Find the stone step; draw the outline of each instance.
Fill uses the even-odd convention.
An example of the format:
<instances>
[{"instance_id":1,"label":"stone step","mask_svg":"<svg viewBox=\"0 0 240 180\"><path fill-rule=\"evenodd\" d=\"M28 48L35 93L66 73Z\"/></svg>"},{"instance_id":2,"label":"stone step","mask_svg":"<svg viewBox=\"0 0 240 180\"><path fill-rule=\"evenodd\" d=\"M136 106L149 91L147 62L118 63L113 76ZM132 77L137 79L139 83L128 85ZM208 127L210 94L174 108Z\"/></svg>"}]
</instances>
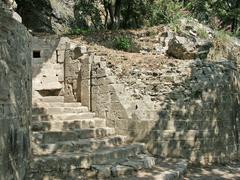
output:
<instances>
[{"instance_id":1,"label":"stone step","mask_svg":"<svg viewBox=\"0 0 240 180\"><path fill-rule=\"evenodd\" d=\"M223 152L229 152L230 155L234 150L234 137L228 136L217 136L213 137L204 137L193 139L176 139L172 138L159 140L154 138L153 143L148 145L148 150L153 154L155 154L162 157L190 157L191 161L195 161L204 154L208 154L212 156L218 156L216 152L219 150L221 149L221 152L219 151L219 155ZM225 150L223 149L226 148Z\"/></svg>"},{"instance_id":2,"label":"stone step","mask_svg":"<svg viewBox=\"0 0 240 180\"><path fill-rule=\"evenodd\" d=\"M187 154L189 158L192 155L190 154L195 152L194 151L193 149L196 147L197 149L198 144L193 140L168 140L164 141L155 141L153 145L149 145L148 150L153 154L157 155L161 157L175 157L179 158L180 157L185 157Z\"/></svg>"},{"instance_id":3,"label":"stone step","mask_svg":"<svg viewBox=\"0 0 240 180\"><path fill-rule=\"evenodd\" d=\"M161 140L193 140L193 141L197 139L198 138L207 138L217 136L217 133L213 130L156 130L154 131L153 131L151 135L152 135L154 139L158 141Z\"/></svg>"},{"instance_id":4,"label":"stone step","mask_svg":"<svg viewBox=\"0 0 240 180\"><path fill-rule=\"evenodd\" d=\"M64 103L64 107L77 107L81 106L81 103L79 102L75 102L73 103Z\"/></svg>"},{"instance_id":5,"label":"stone step","mask_svg":"<svg viewBox=\"0 0 240 180\"><path fill-rule=\"evenodd\" d=\"M56 102L64 102L64 97L62 96L44 96L46 97L42 97L35 99L33 99L33 102L51 102L49 103Z\"/></svg>"},{"instance_id":6,"label":"stone step","mask_svg":"<svg viewBox=\"0 0 240 180\"><path fill-rule=\"evenodd\" d=\"M110 178L111 179L115 177L122 178L122 177L133 176L133 174L136 178L136 175L137 171L144 169L149 169L154 167L155 165L155 158L146 154L138 154L138 155L131 157L130 157L123 159L120 161L113 164L103 165L93 165L92 164L91 169L96 170L96 175L97 179L106 179Z\"/></svg>"},{"instance_id":7,"label":"stone step","mask_svg":"<svg viewBox=\"0 0 240 180\"><path fill-rule=\"evenodd\" d=\"M109 136L115 135L115 130L114 128L110 128L104 127L106 128L98 128L84 129L76 131L59 131L35 132L32 133L33 137L33 141L38 144L43 143L43 144L47 144L54 143L62 141L76 141L80 139L95 138L101 138Z\"/></svg>"},{"instance_id":8,"label":"stone step","mask_svg":"<svg viewBox=\"0 0 240 180\"><path fill-rule=\"evenodd\" d=\"M88 107L84 106L79 106L81 107L34 107L32 108L32 112L34 115L41 114L54 114L71 113L77 113L88 112Z\"/></svg>"},{"instance_id":9,"label":"stone step","mask_svg":"<svg viewBox=\"0 0 240 180\"><path fill-rule=\"evenodd\" d=\"M33 144L32 147L32 151L34 155L46 155L64 153L69 152L73 152L88 151L88 152L93 150L105 148L111 148L122 145L126 142L126 136L121 136L117 135L119 136L114 136L106 138L98 139L83 139L76 141L65 141L52 144Z\"/></svg>"},{"instance_id":10,"label":"stone step","mask_svg":"<svg viewBox=\"0 0 240 180\"><path fill-rule=\"evenodd\" d=\"M58 121L75 120L86 119L93 118L95 115L95 113L87 112L83 112L85 113L69 113L59 114L55 114L49 115L51 114L46 114L32 115L32 119L33 123L35 121Z\"/></svg>"},{"instance_id":11,"label":"stone step","mask_svg":"<svg viewBox=\"0 0 240 180\"><path fill-rule=\"evenodd\" d=\"M90 169L92 165L102 165L109 164L113 165L120 162L124 162L127 158L131 157L135 157L139 154L145 153L144 152L144 145L142 144L133 144L124 146L121 147L111 148L82 153L63 153L55 155L44 156L36 157L33 160L30 164L31 172L37 171L37 172L64 171L71 171L75 169Z\"/></svg>"},{"instance_id":12,"label":"stone step","mask_svg":"<svg viewBox=\"0 0 240 180\"><path fill-rule=\"evenodd\" d=\"M102 127L106 127L106 121L105 119L97 118L93 118L89 119L74 120L62 121L38 121L32 122L32 131L63 131L74 130L78 130L86 128L93 128Z\"/></svg>"},{"instance_id":13,"label":"stone step","mask_svg":"<svg viewBox=\"0 0 240 180\"><path fill-rule=\"evenodd\" d=\"M225 123L229 123L229 121L224 122L223 120L215 120L217 119L212 120L208 121L210 120L192 120L186 119L188 120L174 120L168 121L163 124L160 125L162 126L158 126L164 128L162 129L175 130L179 130L177 131L184 130L194 130L207 129L211 128L212 129L216 128L220 126L224 127Z\"/></svg>"},{"instance_id":14,"label":"stone step","mask_svg":"<svg viewBox=\"0 0 240 180\"><path fill-rule=\"evenodd\" d=\"M162 158L156 159L148 155L140 154L133 158L122 159L119 163L100 165L91 165L89 169L74 169L70 171L66 170L64 171L58 170L60 171L40 172L36 171L28 176L28 179L37 180L47 179L51 180L60 179L74 180L93 179L98 179L105 180L103 179L120 180L140 180L138 179L145 180L151 179L160 180L171 180L184 179L184 176L187 171L188 164L187 160L181 159L174 159Z\"/></svg>"},{"instance_id":15,"label":"stone step","mask_svg":"<svg viewBox=\"0 0 240 180\"><path fill-rule=\"evenodd\" d=\"M55 107L68 107L72 108L76 107L80 107L83 105L79 102L70 103L60 102L44 102L34 101L32 107L35 108L40 108Z\"/></svg>"}]
</instances>

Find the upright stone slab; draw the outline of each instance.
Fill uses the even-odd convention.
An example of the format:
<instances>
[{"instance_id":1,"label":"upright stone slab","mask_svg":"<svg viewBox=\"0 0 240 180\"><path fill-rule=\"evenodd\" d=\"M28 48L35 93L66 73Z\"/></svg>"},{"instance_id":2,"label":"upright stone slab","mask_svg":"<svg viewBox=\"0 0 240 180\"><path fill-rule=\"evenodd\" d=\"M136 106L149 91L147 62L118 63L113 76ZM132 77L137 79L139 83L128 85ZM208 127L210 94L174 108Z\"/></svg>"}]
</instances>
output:
<instances>
[{"instance_id":1,"label":"upright stone slab","mask_svg":"<svg viewBox=\"0 0 240 180\"><path fill-rule=\"evenodd\" d=\"M6 180L11 179L20 180L25 179L29 153L29 126L31 115L31 56L30 52L31 48L30 41L31 43L31 37L26 28L20 23L13 19L11 10L7 10L6 5L0 0L0 179Z\"/></svg>"},{"instance_id":2,"label":"upright stone slab","mask_svg":"<svg viewBox=\"0 0 240 180\"><path fill-rule=\"evenodd\" d=\"M81 76L81 103L86 106L90 108L88 109L91 109L91 63L94 57L95 56L87 57L87 55L85 59L84 57L81 62L82 63L81 66L80 74Z\"/></svg>"}]
</instances>

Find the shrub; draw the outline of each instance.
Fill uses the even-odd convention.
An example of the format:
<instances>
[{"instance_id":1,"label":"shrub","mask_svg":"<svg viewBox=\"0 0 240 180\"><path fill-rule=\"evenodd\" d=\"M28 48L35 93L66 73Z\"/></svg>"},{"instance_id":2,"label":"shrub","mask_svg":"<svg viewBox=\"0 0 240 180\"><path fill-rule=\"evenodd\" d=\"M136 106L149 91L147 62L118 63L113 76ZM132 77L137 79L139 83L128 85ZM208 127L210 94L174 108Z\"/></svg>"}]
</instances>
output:
<instances>
[{"instance_id":1,"label":"shrub","mask_svg":"<svg viewBox=\"0 0 240 180\"><path fill-rule=\"evenodd\" d=\"M159 0L152 6L152 10L150 19L149 20L151 26L154 25L162 24L175 23L183 16L182 10L183 8L181 4L173 1L165 0Z\"/></svg>"},{"instance_id":2,"label":"shrub","mask_svg":"<svg viewBox=\"0 0 240 180\"><path fill-rule=\"evenodd\" d=\"M72 29L70 33L70 34L75 35L87 35L91 33L92 31L88 29L74 28L76 29Z\"/></svg>"},{"instance_id":3,"label":"shrub","mask_svg":"<svg viewBox=\"0 0 240 180\"><path fill-rule=\"evenodd\" d=\"M115 38L113 42L114 48L115 48L119 50L128 51L132 51L133 47L133 43L132 39L126 36L122 36Z\"/></svg>"}]
</instances>

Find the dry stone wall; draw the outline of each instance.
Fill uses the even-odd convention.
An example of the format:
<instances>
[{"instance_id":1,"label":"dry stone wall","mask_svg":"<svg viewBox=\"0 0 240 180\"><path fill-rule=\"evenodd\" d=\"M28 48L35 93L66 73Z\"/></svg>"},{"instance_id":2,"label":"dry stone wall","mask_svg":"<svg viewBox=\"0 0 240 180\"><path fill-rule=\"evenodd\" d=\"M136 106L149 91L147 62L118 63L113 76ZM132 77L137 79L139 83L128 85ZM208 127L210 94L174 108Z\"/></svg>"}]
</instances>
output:
<instances>
[{"instance_id":1,"label":"dry stone wall","mask_svg":"<svg viewBox=\"0 0 240 180\"><path fill-rule=\"evenodd\" d=\"M240 129L238 108L240 93L239 89L240 81L238 63L231 60L205 60L201 59L191 60L171 60L167 61L160 66L137 65L131 66L127 69L123 69L124 65L117 63L113 63L104 57L80 53L79 56L75 55L77 51L76 47L68 51L69 56L69 66L73 69L71 77L75 85L72 85L73 93L72 94L76 101L81 101L83 105L88 106L96 115L107 119L107 126L115 127L118 134L128 135L130 141L139 141L147 143L148 150L152 153L158 156L187 158L194 162L207 163L227 161L238 157L239 149L239 135Z\"/></svg>"},{"instance_id":2,"label":"dry stone wall","mask_svg":"<svg viewBox=\"0 0 240 180\"><path fill-rule=\"evenodd\" d=\"M239 149L239 135L240 129L238 108L239 110L239 88L240 82L238 62L233 59L211 60L202 59L188 60L185 61L173 59L166 61L159 66L136 64L125 69L123 64L128 62L124 61L122 63L113 63L104 57L93 55L87 52L85 46L71 43L65 52L65 98L69 102L81 101L82 104L89 107L96 115L107 119L107 125L115 128L118 134L128 135L130 141L138 141L145 142L150 152L158 156L188 158L193 162L200 162L204 164L215 162L227 161L238 157Z\"/></svg>"},{"instance_id":3,"label":"dry stone wall","mask_svg":"<svg viewBox=\"0 0 240 180\"><path fill-rule=\"evenodd\" d=\"M99 60L93 60L92 64L91 83L91 102L92 110L102 117L107 117L108 125L116 127L119 133L124 134L128 134L130 139L146 142L150 152L159 156L179 157L188 158L194 162L208 163L225 161L236 158L239 150L239 115L238 111L239 107L239 73L235 63L227 60L217 61L197 60L181 61L181 60L170 63L160 69L151 70L135 67L130 68L127 73L122 71L120 66L116 67L107 62L102 58L96 58Z\"/></svg>"},{"instance_id":4,"label":"dry stone wall","mask_svg":"<svg viewBox=\"0 0 240 180\"><path fill-rule=\"evenodd\" d=\"M1 0L0 1L0 179L8 180L13 179L20 180L25 179L29 154L29 127L31 115L31 56L30 52L31 48L31 37L24 26L12 18L11 10L6 12L6 7Z\"/></svg>"},{"instance_id":5,"label":"dry stone wall","mask_svg":"<svg viewBox=\"0 0 240 180\"><path fill-rule=\"evenodd\" d=\"M89 61L89 56L88 56L86 47L76 43L69 43L68 47L66 50L64 75L65 89L64 98L65 96L65 102L75 102L80 101L85 105L83 99L81 100L81 88L80 84L82 80L80 75L81 67L82 63L80 62L85 60ZM83 69L85 69L85 68L81 68Z\"/></svg>"}]
</instances>

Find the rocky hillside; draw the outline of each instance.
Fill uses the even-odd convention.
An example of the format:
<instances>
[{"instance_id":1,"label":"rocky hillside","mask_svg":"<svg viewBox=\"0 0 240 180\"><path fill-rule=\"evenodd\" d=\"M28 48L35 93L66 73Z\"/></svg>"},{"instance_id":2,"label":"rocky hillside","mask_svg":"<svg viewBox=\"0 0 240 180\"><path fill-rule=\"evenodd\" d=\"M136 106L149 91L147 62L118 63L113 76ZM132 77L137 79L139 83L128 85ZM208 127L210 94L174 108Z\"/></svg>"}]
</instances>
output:
<instances>
[{"instance_id":1,"label":"rocky hillside","mask_svg":"<svg viewBox=\"0 0 240 180\"><path fill-rule=\"evenodd\" d=\"M73 0L60 0L62 1L54 0L17 0L18 7L17 10L23 19L23 22L26 27L31 30L35 32L43 32L52 33L63 34L70 31L70 29L74 27L76 23L75 17L74 14L74 9L75 1Z\"/></svg>"}]
</instances>

